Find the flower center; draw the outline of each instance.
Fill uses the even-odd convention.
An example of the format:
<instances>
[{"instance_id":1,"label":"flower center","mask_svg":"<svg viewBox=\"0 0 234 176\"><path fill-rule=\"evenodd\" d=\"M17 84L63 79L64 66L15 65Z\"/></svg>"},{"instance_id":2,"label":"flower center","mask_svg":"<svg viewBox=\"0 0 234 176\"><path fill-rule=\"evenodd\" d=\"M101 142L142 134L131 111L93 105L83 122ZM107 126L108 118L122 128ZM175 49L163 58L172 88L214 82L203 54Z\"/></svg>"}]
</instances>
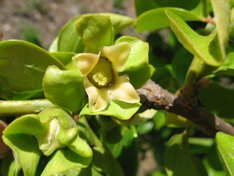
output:
<instances>
[{"instance_id":1,"label":"flower center","mask_svg":"<svg viewBox=\"0 0 234 176\"><path fill-rule=\"evenodd\" d=\"M101 57L98 62L96 66L93 69L88 75L88 79L92 82L91 83L95 85L96 87L101 88L108 86L113 80L113 72L112 67L110 61L103 57Z\"/></svg>"}]
</instances>

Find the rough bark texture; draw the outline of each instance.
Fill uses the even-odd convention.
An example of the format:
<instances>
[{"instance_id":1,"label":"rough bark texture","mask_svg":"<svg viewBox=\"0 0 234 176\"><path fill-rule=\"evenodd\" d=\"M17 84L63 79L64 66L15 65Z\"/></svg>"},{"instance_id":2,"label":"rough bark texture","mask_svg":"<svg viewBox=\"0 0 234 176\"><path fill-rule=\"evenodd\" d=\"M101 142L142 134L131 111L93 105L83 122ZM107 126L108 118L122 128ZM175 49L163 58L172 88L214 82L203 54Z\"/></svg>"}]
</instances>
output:
<instances>
[{"instance_id":1,"label":"rough bark texture","mask_svg":"<svg viewBox=\"0 0 234 176\"><path fill-rule=\"evenodd\" d=\"M180 115L191 121L200 127L202 131L203 131L209 135L213 136L219 131L232 135L234 135L234 129L231 125L220 118L214 115L208 111L204 108L196 104L194 105L186 101L181 96L177 96L165 90L151 80L150 80L146 82L146 83L142 88L138 89L138 93L141 99L142 105L143 103L143 108L147 109L148 108L153 108L159 110L163 110Z\"/></svg>"}]
</instances>

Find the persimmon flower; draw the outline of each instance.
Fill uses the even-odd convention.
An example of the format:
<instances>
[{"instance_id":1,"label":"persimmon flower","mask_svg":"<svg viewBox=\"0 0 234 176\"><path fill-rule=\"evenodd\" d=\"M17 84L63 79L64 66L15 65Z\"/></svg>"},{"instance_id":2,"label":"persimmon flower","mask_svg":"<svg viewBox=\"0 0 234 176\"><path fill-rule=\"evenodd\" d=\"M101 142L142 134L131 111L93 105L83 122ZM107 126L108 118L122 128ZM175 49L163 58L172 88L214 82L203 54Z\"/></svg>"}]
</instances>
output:
<instances>
[{"instance_id":1,"label":"persimmon flower","mask_svg":"<svg viewBox=\"0 0 234 176\"><path fill-rule=\"evenodd\" d=\"M139 98L136 91L129 81L128 75L123 75L119 74L124 70L124 65L128 57L130 50L129 43L123 42L110 46L104 46L98 54L86 53L80 53L73 57L73 61L74 60L81 73L84 78L84 84L85 90L88 96L89 102L89 107L92 112L98 112L103 110L107 108L108 104L111 100L117 100L122 101L128 103L139 103Z\"/></svg>"}]
</instances>

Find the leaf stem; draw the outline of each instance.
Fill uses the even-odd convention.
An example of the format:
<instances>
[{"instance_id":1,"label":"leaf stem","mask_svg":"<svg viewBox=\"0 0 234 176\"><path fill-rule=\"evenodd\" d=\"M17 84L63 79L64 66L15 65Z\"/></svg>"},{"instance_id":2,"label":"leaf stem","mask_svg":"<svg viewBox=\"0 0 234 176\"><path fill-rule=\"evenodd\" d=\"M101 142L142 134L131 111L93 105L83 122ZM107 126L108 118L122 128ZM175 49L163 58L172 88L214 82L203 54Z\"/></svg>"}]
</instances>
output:
<instances>
[{"instance_id":1,"label":"leaf stem","mask_svg":"<svg viewBox=\"0 0 234 176\"><path fill-rule=\"evenodd\" d=\"M25 115L23 114L37 113L47 108L53 107L56 106L52 104L52 103L45 99L40 99L38 100L0 100L0 117L8 116Z\"/></svg>"}]
</instances>

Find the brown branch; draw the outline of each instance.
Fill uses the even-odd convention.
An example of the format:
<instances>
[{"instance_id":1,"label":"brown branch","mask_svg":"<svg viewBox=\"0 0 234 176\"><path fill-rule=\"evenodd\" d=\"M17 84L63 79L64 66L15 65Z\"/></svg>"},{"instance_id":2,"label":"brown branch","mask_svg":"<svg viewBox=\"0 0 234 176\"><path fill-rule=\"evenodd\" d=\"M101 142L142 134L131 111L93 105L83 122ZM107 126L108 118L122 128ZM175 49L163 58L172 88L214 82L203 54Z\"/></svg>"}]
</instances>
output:
<instances>
[{"instance_id":1,"label":"brown branch","mask_svg":"<svg viewBox=\"0 0 234 176\"><path fill-rule=\"evenodd\" d=\"M234 129L231 125L220 118L214 115L208 111L204 108L197 105L192 105L179 96L175 96L175 95L162 88L151 80L150 80L146 82L146 83L143 87L137 90L140 97L141 97L141 101L143 105L142 107L146 109L149 108L153 108L159 110L163 110L180 115L191 121L195 124L199 126L206 134L213 136L219 131L232 135L234 135Z\"/></svg>"}]
</instances>

